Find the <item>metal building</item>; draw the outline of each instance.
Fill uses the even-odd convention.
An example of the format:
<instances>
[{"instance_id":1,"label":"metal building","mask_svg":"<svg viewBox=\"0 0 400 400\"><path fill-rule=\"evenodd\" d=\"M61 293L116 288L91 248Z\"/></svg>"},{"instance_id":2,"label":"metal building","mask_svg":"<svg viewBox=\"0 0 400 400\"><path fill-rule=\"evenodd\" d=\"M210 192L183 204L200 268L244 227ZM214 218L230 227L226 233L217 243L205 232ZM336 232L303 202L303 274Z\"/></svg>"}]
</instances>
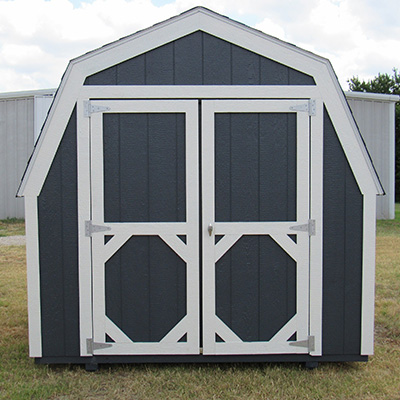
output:
<instances>
[{"instance_id":1,"label":"metal building","mask_svg":"<svg viewBox=\"0 0 400 400\"><path fill-rule=\"evenodd\" d=\"M199 7L70 61L19 191L26 205L30 355L40 363L85 363L89 369L100 363L137 362L288 361L309 362L366 360L373 351L374 305L375 219L376 195L384 193L348 105L329 61L203 8Z\"/></svg>"},{"instance_id":2,"label":"metal building","mask_svg":"<svg viewBox=\"0 0 400 400\"><path fill-rule=\"evenodd\" d=\"M399 101L400 97L396 95L354 92L346 92L345 94L373 161L383 187L385 191L385 196L379 196L377 200L377 219L395 219L395 103Z\"/></svg>"},{"instance_id":3,"label":"metal building","mask_svg":"<svg viewBox=\"0 0 400 400\"><path fill-rule=\"evenodd\" d=\"M4 93L0 93L0 212L0 219L11 218L24 218L24 206L23 199L19 199L15 196L29 157L31 156L35 141L38 136L54 94L55 90L51 89L49 90L37 90L20 92Z\"/></svg>"}]
</instances>

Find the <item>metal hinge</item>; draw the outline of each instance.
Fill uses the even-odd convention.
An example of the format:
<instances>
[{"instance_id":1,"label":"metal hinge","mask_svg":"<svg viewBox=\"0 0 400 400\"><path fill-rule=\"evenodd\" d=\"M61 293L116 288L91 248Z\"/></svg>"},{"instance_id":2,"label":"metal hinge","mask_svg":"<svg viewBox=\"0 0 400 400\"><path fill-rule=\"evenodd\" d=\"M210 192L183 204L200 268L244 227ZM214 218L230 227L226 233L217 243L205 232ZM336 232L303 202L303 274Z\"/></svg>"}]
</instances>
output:
<instances>
[{"instance_id":1,"label":"metal hinge","mask_svg":"<svg viewBox=\"0 0 400 400\"><path fill-rule=\"evenodd\" d=\"M309 99L308 102L300 105L292 106L291 105L290 110L295 111L303 112L307 112L310 116L315 116L316 114L316 100L314 99Z\"/></svg>"},{"instance_id":2,"label":"metal hinge","mask_svg":"<svg viewBox=\"0 0 400 400\"><path fill-rule=\"evenodd\" d=\"M111 230L111 227L106 226L102 225L94 225L91 220L87 220L89 221L85 221L85 236L87 237L91 237L93 233L102 232Z\"/></svg>"},{"instance_id":3,"label":"metal hinge","mask_svg":"<svg viewBox=\"0 0 400 400\"><path fill-rule=\"evenodd\" d=\"M93 354L95 350L98 350L112 347L112 343L102 343L94 342L92 338L87 338L86 341L87 349L87 353L89 354Z\"/></svg>"},{"instance_id":4,"label":"metal hinge","mask_svg":"<svg viewBox=\"0 0 400 400\"><path fill-rule=\"evenodd\" d=\"M199 350L199 354L203 355L203 347L200 347Z\"/></svg>"},{"instance_id":5,"label":"metal hinge","mask_svg":"<svg viewBox=\"0 0 400 400\"><path fill-rule=\"evenodd\" d=\"M315 351L315 336L308 336L308 339L300 341L296 341L290 342L289 343L290 346L301 347L307 348L309 352Z\"/></svg>"},{"instance_id":6,"label":"metal hinge","mask_svg":"<svg viewBox=\"0 0 400 400\"><path fill-rule=\"evenodd\" d=\"M316 224L314 219L310 219L306 224L297 225L289 227L290 230L308 232L309 237L310 236L315 236L316 234Z\"/></svg>"},{"instance_id":7,"label":"metal hinge","mask_svg":"<svg viewBox=\"0 0 400 400\"><path fill-rule=\"evenodd\" d=\"M111 109L110 107L104 106L93 105L91 101L89 100L90 101L85 101L83 102L84 110L84 115L85 117L89 117L94 113L102 112L106 111L110 111Z\"/></svg>"}]
</instances>

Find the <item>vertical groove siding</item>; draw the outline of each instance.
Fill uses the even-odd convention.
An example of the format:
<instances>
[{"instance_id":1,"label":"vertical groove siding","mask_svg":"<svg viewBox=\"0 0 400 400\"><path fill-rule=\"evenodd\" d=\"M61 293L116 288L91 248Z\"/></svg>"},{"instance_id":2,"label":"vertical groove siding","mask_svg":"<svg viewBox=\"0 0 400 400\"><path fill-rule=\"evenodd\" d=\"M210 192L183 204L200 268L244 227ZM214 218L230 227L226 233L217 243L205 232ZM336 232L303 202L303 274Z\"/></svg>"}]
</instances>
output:
<instances>
[{"instance_id":1,"label":"vertical groove siding","mask_svg":"<svg viewBox=\"0 0 400 400\"><path fill-rule=\"evenodd\" d=\"M79 302L78 279L78 238L77 215L77 169L76 146L76 111L74 110L65 131L63 138L38 199L39 227L40 281L42 324L42 336L43 356L79 356Z\"/></svg>"},{"instance_id":2,"label":"vertical groove siding","mask_svg":"<svg viewBox=\"0 0 400 400\"><path fill-rule=\"evenodd\" d=\"M395 149L394 136L394 111L395 103L382 101L357 99L347 97L347 99L372 159L386 194L386 196L377 196L377 219L391 219L395 217L394 210L395 196L394 169L395 171L394 158Z\"/></svg>"},{"instance_id":3,"label":"vertical groove siding","mask_svg":"<svg viewBox=\"0 0 400 400\"><path fill-rule=\"evenodd\" d=\"M76 110L72 115L38 200L39 216L39 234L43 356L79 356L79 302L78 279L77 198L76 132ZM344 154L329 116L325 110L324 121L324 226L323 335L323 355L360 354L362 248L362 197ZM204 33L197 32L86 78L86 84L101 85L130 84L203 84L207 85L250 84L315 84L313 78L275 62L251 53L239 47ZM258 327L242 323L243 335L247 340L266 339L275 333L260 322ZM260 251L252 249L253 244L245 237L240 245L245 247L242 266L249 262L247 258ZM287 312L288 318L293 312L294 289L288 299L281 302L281 307ZM288 287L294 286L295 276L289 259L287 276L282 276ZM228 310L223 304L225 299L220 298L218 313L224 314ZM150 340L157 339L163 334L162 330L154 336L150 335ZM145 333L132 332L132 336L144 337ZM262 271L255 271L259 285ZM182 304L177 311L177 319L183 312ZM276 282L281 282L282 275L276 274ZM229 312L235 312L235 308L230 303ZM235 324L233 314L226 316ZM268 252L273 250L271 245L267 244ZM257 290L266 292L260 285ZM276 270L276 266L272 264L271 269ZM262 247L257 241L256 247ZM267 255L260 252L262 258Z\"/></svg>"},{"instance_id":4,"label":"vertical groove siding","mask_svg":"<svg viewBox=\"0 0 400 400\"><path fill-rule=\"evenodd\" d=\"M28 160L33 148L34 132L34 102L33 98L23 98L19 99L10 99L0 100L0 206L0 219L10 218L14 217L19 218L24 218L24 204L23 199L15 198L17 190Z\"/></svg>"},{"instance_id":5,"label":"vertical groove siding","mask_svg":"<svg viewBox=\"0 0 400 400\"><path fill-rule=\"evenodd\" d=\"M315 85L314 79L310 76L242 48L201 31L198 31L172 42L90 76L86 78L85 85L232 85Z\"/></svg>"},{"instance_id":6,"label":"vertical groove siding","mask_svg":"<svg viewBox=\"0 0 400 400\"><path fill-rule=\"evenodd\" d=\"M103 116L104 182L105 222L186 222L186 196L185 116L181 113L111 113ZM171 330L186 313L186 264L161 238L156 236L134 236L118 250L106 264L105 285L106 314L119 328L133 340L139 342L157 342Z\"/></svg>"},{"instance_id":7,"label":"vertical groove siding","mask_svg":"<svg viewBox=\"0 0 400 400\"><path fill-rule=\"evenodd\" d=\"M257 221L296 221L296 145L297 141L296 116L292 113L223 113L215 115L215 221L220 222ZM216 313L243 341L269 341L296 312L296 263L270 236L242 236L242 238L216 263Z\"/></svg>"},{"instance_id":8,"label":"vertical groove siding","mask_svg":"<svg viewBox=\"0 0 400 400\"><path fill-rule=\"evenodd\" d=\"M353 354L360 354L361 330L361 301L362 267L363 213L363 198L345 156L329 116L325 109L324 116L324 159L323 198L323 314L323 355Z\"/></svg>"}]
</instances>

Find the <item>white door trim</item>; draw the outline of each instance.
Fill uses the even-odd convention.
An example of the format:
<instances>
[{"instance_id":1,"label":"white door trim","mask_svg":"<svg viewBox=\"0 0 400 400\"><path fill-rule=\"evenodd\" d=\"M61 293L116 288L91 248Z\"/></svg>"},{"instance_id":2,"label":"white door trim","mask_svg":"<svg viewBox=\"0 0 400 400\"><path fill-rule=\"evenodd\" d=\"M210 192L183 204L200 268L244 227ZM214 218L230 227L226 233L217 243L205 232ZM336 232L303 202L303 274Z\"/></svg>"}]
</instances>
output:
<instances>
[{"instance_id":1,"label":"white door trim","mask_svg":"<svg viewBox=\"0 0 400 400\"><path fill-rule=\"evenodd\" d=\"M92 101L91 105L101 107L89 117L90 123L80 114L78 119L84 119L83 125L89 124L91 140L90 146L91 152L91 199L92 203L91 218L94 225L107 226L110 230L94 233L90 239L82 235L80 243L84 246L87 240L91 241L92 253L92 273L82 264L82 272L81 294L84 299L89 287L93 287L93 301L81 302L81 323L85 318L92 320L91 314L93 309L93 327L89 337L90 323L83 323L86 329L81 328L81 355L89 355L85 340L92 337L95 343L105 344L105 332L117 343L108 343L106 348L95 347L93 354L199 354L199 268L198 264L199 244L198 222L199 214L198 169L198 110L198 102L194 100L104 100ZM186 177L186 222L112 223L104 222L103 131L103 113L185 113ZM131 341L105 314L105 263L132 235L157 235L187 263L187 314L158 343L139 343ZM186 234L186 244L176 237L180 234ZM110 241L104 244L104 235L114 235ZM83 288L83 283L88 285L89 281L87 274L91 274L91 285ZM187 342L178 342L186 333ZM89 148L87 143L85 150ZM79 202L83 201L83 195Z\"/></svg>"},{"instance_id":2,"label":"white door trim","mask_svg":"<svg viewBox=\"0 0 400 400\"><path fill-rule=\"evenodd\" d=\"M203 255L203 354L258 354L309 353L309 349L290 345L289 338L297 331L297 341L309 340L309 237L307 232L297 233L297 243L287 239L289 234L293 234L290 226L308 223L310 202L309 196L310 130L310 117L307 112L292 110L305 104L305 100L203 100L202 105L202 201L203 219L202 223ZM215 113L224 113L247 112L297 112L297 220L281 222L215 222L215 192L214 183L215 175L214 134ZM269 342L244 342L217 317L215 307L215 263L243 234L268 234L297 261L297 313L276 334ZM215 235L226 235L221 241L225 245L215 245ZM215 333L229 342L216 342ZM210 236L208 228L211 223L213 229Z\"/></svg>"}]
</instances>

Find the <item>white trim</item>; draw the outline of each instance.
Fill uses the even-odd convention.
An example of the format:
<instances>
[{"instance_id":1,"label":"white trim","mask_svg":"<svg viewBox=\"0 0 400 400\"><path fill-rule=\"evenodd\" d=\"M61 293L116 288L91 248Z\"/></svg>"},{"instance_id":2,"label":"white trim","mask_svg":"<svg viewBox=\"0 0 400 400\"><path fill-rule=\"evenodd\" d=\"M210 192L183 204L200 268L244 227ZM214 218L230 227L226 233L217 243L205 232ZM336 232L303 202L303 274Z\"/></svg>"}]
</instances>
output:
<instances>
[{"instance_id":1,"label":"white trim","mask_svg":"<svg viewBox=\"0 0 400 400\"><path fill-rule=\"evenodd\" d=\"M322 355L322 315L323 283L322 279L323 275L323 133L323 103L319 98L316 102L316 115L311 118L310 149L310 219L315 220L315 235L310 237L310 288L309 286L310 308L309 335L315 337L315 350L309 353L314 356Z\"/></svg>"},{"instance_id":2,"label":"white trim","mask_svg":"<svg viewBox=\"0 0 400 400\"><path fill-rule=\"evenodd\" d=\"M390 196L389 205L389 211L388 209L390 219L395 219L395 171L396 145L395 120L395 113L396 111L394 103L390 109L390 121L392 121L389 128L389 145L391 150L389 153L389 165L394 167L389 169L389 178L390 186L387 191L388 191L387 196Z\"/></svg>"},{"instance_id":3,"label":"white trim","mask_svg":"<svg viewBox=\"0 0 400 400\"><path fill-rule=\"evenodd\" d=\"M215 261L213 262L217 263L220 258L240 239L242 235L241 234L237 234L235 235L224 235L224 237L219 240L215 245L215 250L214 248L215 256Z\"/></svg>"},{"instance_id":4,"label":"white trim","mask_svg":"<svg viewBox=\"0 0 400 400\"><path fill-rule=\"evenodd\" d=\"M107 226L110 230L92 234L92 247L93 269L92 279L93 295L93 338L95 343L103 343L105 335L110 328L110 336L121 340L104 349L95 349L93 354L199 354L199 272L198 268L199 252L198 221L199 215L198 161L198 100L92 100L91 105L100 107L103 111L93 113L88 119L81 111L78 118L90 121L91 141L91 161L92 213L93 225ZM104 177L103 154L103 115L107 113L185 113L186 173L186 222L151 222L131 223L127 222L115 223L104 222ZM106 262L131 236L144 234L158 236L186 262L186 284L187 314L159 343L136 343L131 340L126 340L127 336L107 318L105 300L105 274ZM104 235L114 235L110 242L104 244ZM184 344L177 341L187 332L187 340ZM186 244L177 237L178 234L186 234Z\"/></svg>"},{"instance_id":5,"label":"white trim","mask_svg":"<svg viewBox=\"0 0 400 400\"><path fill-rule=\"evenodd\" d=\"M31 97L42 96L47 96L52 97L56 91L56 89L41 89L37 90L20 91L12 92L8 92L0 93L0 100L7 99L15 99Z\"/></svg>"},{"instance_id":6,"label":"white trim","mask_svg":"<svg viewBox=\"0 0 400 400\"><path fill-rule=\"evenodd\" d=\"M153 98L157 99L161 98L166 99L200 99L228 99L259 98L264 99L268 98L285 99L302 99L315 98L320 96L318 87L307 85L272 85L234 86L220 86L206 85L202 86L180 85L164 85L160 86L146 85L128 86L130 85L104 86L82 86L79 97L86 99L108 98L145 99Z\"/></svg>"},{"instance_id":7,"label":"white trim","mask_svg":"<svg viewBox=\"0 0 400 400\"><path fill-rule=\"evenodd\" d=\"M28 308L29 343L29 353L30 357L42 357L42 351L41 318L40 283L39 252L39 242L37 197L33 196L26 196L25 201L26 238L27 270L27 286Z\"/></svg>"},{"instance_id":8,"label":"white trim","mask_svg":"<svg viewBox=\"0 0 400 400\"><path fill-rule=\"evenodd\" d=\"M269 112L294 113L293 107L305 105L306 100L253 100L202 100L202 203L203 219L202 224L203 248L203 354L249 354L308 353L309 349L291 346L287 340L296 331L298 340L307 340L309 333L309 237L307 232L295 232L289 228L302 223L307 223L309 218L309 124L310 118L307 112L296 111L297 153L296 204L297 221L269 222L215 222L215 215L215 113ZM217 317L215 306L215 264L237 241L244 234L270 235L297 263L296 296L296 326L290 323L292 330L281 343L278 339L256 342L244 342ZM293 242L287 235L297 233L297 242ZM215 235L226 235L215 245ZM224 343L216 342L215 333L224 339ZM211 235L207 228L211 224L213 228ZM281 328L286 332L286 324ZM276 334L277 339L283 336Z\"/></svg>"},{"instance_id":9,"label":"white trim","mask_svg":"<svg viewBox=\"0 0 400 400\"><path fill-rule=\"evenodd\" d=\"M372 193L368 193L364 195L363 207L364 205L363 224L363 259L362 290L361 329L361 355L372 355L374 351L374 329L375 273L375 238L376 220L375 216L376 202L376 196Z\"/></svg>"},{"instance_id":10,"label":"white trim","mask_svg":"<svg viewBox=\"0 0 400 400\"><path fill-rule=\"evenodd\" d=\"M188 246L177 236L173 234L160 234L159 236L175 253L181 257L183 261L187 262L190 258L190 254L188 250Z\"/></svg>"},{"instance_id":11,"label":"white trim","mask_svg":"<svg viewBox=\"0 0 400 400\"><path fill-rule=\"evenodd\" d=\"M353 98L355 99L370 100L388 102L398 102L400 101L400 97L399 95L387 94L378 93L362 92L346 91L345 94L346 98L352 99Z\"/></svg>"},{"instance_id":12,"label":"white trim","mask_svg":"<svg viewBox=\"0 0 400 400\"><path fill-rule=\"evenodd\" d=\"M215 223L215 198L214 175L215 165L214 142L214 101L203 101L202 106L201 139L202 149L201 153L202 175L201 185L202 189L202 219L201 223L202 245L202 280L203 310L202 314L203 332L203 354L215 354L215 348L216 317L215 306L215 262L216 258L215 251L215 235L217 234ZM208 229L209 224L212 224L213 228L210 235Z\"/></svg>"},{"instance_id":13,"label":"white trim","mask_svg":"<svg viewBox=\"0 0 400 400\"><path fill-rule=\"evenodd\" d=\"M85 235L85 221L91 219L91 194L90 171L90 156L89 152L90 146L90 127L88 118L82 118L83 114L83 101L77 102L77 175L78 205L78 239L79 291L80 351L81 356L92 356L87 350L86 339L92 338L92 266L91 239Z\"/></svg>"},{"instance_id":14,"label":"white trim","mask_svg":"<svg viewBox=\"0 0 400 400\"><path fill-rule=\"evenodd\" d=\"M271 238L296 262L301 260L301 256L299 253L299 247L288 235L282 234L270 234Z\"/></svg>"}]
</instances>

